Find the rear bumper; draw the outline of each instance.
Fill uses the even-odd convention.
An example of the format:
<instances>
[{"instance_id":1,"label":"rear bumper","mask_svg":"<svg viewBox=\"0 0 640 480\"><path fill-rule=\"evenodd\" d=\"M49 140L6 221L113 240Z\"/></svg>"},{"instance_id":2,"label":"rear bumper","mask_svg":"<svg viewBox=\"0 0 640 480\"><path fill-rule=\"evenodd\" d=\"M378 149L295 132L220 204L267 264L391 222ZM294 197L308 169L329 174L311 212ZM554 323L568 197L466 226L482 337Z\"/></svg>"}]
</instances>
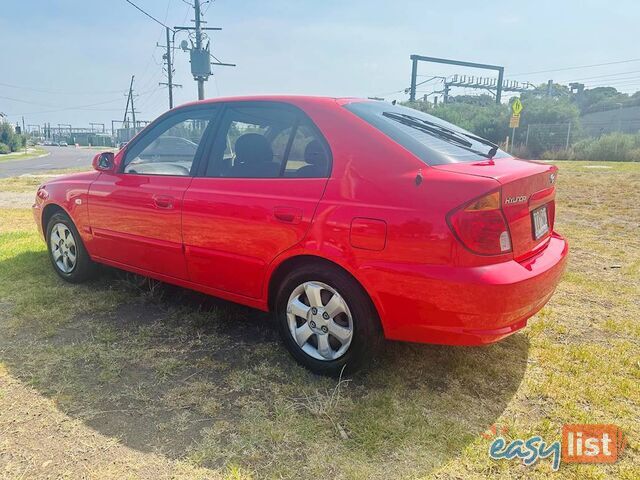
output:
<instances>
[{"instance_id":1,"label":"rear bumper","mask_svg":"<svg viewBox=\"0 0 640 480\"><path fill-rule=\"evenodd\" d=\"M414 342L459 345L479 345L495 342L526 326L527 320L541 309L553 294L565 267L568 253L568 245L564 238L554 232L546 248L524 262L510 261L482 267L465 268L425 265L387 265L383 268L371 269L367 279L369 284L384 286L375 295L385 334L388 339Z\"/></svg>"}]
</instances>

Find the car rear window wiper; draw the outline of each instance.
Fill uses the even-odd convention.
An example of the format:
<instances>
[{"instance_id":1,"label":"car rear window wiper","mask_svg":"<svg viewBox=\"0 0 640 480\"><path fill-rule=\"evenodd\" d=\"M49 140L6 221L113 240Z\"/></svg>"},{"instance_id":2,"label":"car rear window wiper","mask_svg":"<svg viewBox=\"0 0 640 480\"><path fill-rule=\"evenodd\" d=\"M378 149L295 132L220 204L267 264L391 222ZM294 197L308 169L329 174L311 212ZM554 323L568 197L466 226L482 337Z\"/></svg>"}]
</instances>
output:
<instances>
[{"instance_id":1,"label":"car rear window wiper","mask_svg":"<svg viewBox=\"0 0 640 480\"><path fill-rule=\"evenodd\" d=\"M490 159L495 156L499 148L496 144L487 140L469 133L458 131L444 126L440 124L408 115L392 112L383 112L383 116L423 131L439 138L453 142L473 152ZM464 138L464 137L490 147L489 152L484 153L471 148L473 144Z\"/></svg>"}]
</instances>

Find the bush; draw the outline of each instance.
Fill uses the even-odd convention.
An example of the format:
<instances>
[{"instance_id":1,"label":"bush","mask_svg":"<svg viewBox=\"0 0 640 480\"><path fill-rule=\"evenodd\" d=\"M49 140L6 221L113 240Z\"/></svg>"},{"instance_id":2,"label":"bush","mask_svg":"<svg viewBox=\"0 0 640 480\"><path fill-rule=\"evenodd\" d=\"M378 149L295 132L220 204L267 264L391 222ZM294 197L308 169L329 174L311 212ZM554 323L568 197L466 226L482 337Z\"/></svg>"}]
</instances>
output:
<instances>
[{"instance_id":1,"label":"bush","mask_svg":"<svg viewBox=\"0 0 640 480\"><path fill-rule=\"evenodd\" d=\"M640 148L635 148L631 150L630 150L627 155L627 160L629 161L636 162L640 162Z\"/></svg>"},{"instance_id":2,"label":"bush","mask_svg":"<svg viewBox=\"0 0 640 480\"><path fill-rule=\"evenodd\" d=\"M573 145L576 159L593 160L630 161L640 161L640 134L610 133L597 138L591 138L582 140Z\"/></svg>"},{"instance_id":3,"label":"bush","mask_svg":"<svg viewBox=\"0 0 640 480\"><path fill-rule=\"evenodd\" d=\"M510 114L508 105L496 105L495 103L488 105L478 105L466 103L452 103L445 105L440 105L434 108L423 102L407 103L405 105L425 112L452 123L473 133L496 143L503 142L509 134L509 118Z\"/></svg>"},{"instance_id":4,"label":"bush","mask_svg":"<svg viewBox=\"0 0 640 480\"><path fill-rule=\"evenodd\" d=\"M26 143L26 136L16 134L13 128L14 127L7 123L0 123L0 142L8 147L12 151L16 151L23 147Z\"/></svg>"},{"instance_id":5,"label":"bush","mask_svg":"<svg viewBox=\"0 0 640 480\"><path fill-rule=\"evenodd\" d=\"M9 146L4 143L1 143L0 141L0 154L7 154L11 152Z\"/></svg>"},{"instance_id":6,"label":"bush","mask_svg":"<svg viewBox=\"0 0 640 480\"><path fill-rule=\"evenodd\" d=\"M9 140L9 141L8 145L12 152L14 152L19 150L24 147L25 143L25 140L23 136L14 134Z\"/></svg>"},{"instance_id":7,"label":"bush","mask_svg":"<svg viewBox=\"0 0 640 480\"><path fill-rule=\"evenodd\" d=\"M560 149L547 150L541 155L541 159L546 160L572 160L577 159L573 148L564 149L566 148L558 148Z\"/></svg>"},{"instance_id":8,"label":"bush","mask_svg":"<svg viewBox=\"0 0 640 480\"><path fill-rule=\"evenodd\" d=\"M516 144L516 145L509 148L509 153L510 153L514 156L523 159L529 159L533 158L529 149L524 145L520 145Z\"/></svg>"}]
</instances>

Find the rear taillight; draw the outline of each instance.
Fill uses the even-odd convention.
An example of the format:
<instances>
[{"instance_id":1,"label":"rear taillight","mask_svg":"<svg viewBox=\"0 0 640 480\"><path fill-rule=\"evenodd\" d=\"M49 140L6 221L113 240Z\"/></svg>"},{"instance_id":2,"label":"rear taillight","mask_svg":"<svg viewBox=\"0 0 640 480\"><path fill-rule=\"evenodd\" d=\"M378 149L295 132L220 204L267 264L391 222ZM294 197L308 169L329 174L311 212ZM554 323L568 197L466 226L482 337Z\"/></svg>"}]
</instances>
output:
<instances>
[{"instance_id":1,"label":"rear taillight","mask_svg":"<svg viewBox=\"0 0 640 480\"><path fill-rule=\"evenodd\" d=\"M475 200L449 213L447 219L450 226L460 241L472 252L483 255L500 255L512 251L511 240L507 223L501 208L501 196L499 190Z\"/></svg>"}]
</instances>

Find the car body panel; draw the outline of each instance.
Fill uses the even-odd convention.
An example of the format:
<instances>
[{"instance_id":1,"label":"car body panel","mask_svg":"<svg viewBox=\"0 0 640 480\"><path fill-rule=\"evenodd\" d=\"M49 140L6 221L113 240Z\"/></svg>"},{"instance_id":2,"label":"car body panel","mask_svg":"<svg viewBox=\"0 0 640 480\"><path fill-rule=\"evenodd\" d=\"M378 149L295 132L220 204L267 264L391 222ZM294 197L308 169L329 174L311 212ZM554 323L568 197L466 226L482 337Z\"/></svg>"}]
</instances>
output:
<instances>
[{"instance_id":1,"label":"car body panel","mask_svg":"<svg viewBox=\"0 0 640 480\"><path fill-rule=\"evenodd\" d=\"M378 313L386 337L397 340L469 345L493 342L522 328L551 296L564 269L568 252L567 242L552 229L555 212L555 187L548 178L556 175L556 167L506 158L489 161L429 166L375 128L342 107L355 99L292 96L255 96L208 100L183 106L164 115L193 105L267 101L292 104L307 114L330 145L333 162L330 178L315 179L291 178L259 179L229 178L126 176L93 173L59 179L47 185L48 198L36 207L40 212L49 203L60 203L80 228L89 253L100 262L268 311L276 272L292 259L313 257L334 263L352 275L368 293ZM493 257L473 254L456 238L445 219L448 213L471 200L498 189L505 196L526 196L526 201L502 206L515 240L513 250ZM537 241L531 238L531 211L543 205L549 206L550 232ZM154 194L175 197L177 210L159 213L149 206ZM70 205L69 199L88 194L88 207ZM117 170L134 139L113 158Z\"/></svg>"},{"instance_id":2,"label":"car body panel","mask_svg":"<svg viewBox=\"0 0 640 480\"><path fill-rule=\"evenodd\" d=\"M325 188L326 178L289 179L285 178L267 179L233 178L195 178L185 194L182 227L190 280L196 283L253 298L261 298L263 294L263 281L266 268L279 254L302 241L311 224L316 207Z\"/></svg>"},{"instance_id":3,"label":"car body panel","mask_svg":"<svg viewBox=\"0 0 640 480\"><path fill-rule=\"evenodd\" d=\"M117 173L103 173L91 184L89 192L88 207L92 230L92 240L89 248L93 256L182 279L188 278L183 249L181 224L182 208L182 198L192 179L187 176L137 175Z\"/></svg>"},{"instance_id":4,"label":"car body panel","mask_svg":"<svg viewBox=\"0 0 640 480\"><path fill-rule=\"evenodd\" d=\"M100 173L95 171L90 171L66 175L52 179L41 185L38 189L33 207L34 220L42 236L46 228L42 216L47 206L59 207L72 218L84 242L91 240L87 198L88 189L92 182L99 177Z\"/></svg>"}]
</instances>

